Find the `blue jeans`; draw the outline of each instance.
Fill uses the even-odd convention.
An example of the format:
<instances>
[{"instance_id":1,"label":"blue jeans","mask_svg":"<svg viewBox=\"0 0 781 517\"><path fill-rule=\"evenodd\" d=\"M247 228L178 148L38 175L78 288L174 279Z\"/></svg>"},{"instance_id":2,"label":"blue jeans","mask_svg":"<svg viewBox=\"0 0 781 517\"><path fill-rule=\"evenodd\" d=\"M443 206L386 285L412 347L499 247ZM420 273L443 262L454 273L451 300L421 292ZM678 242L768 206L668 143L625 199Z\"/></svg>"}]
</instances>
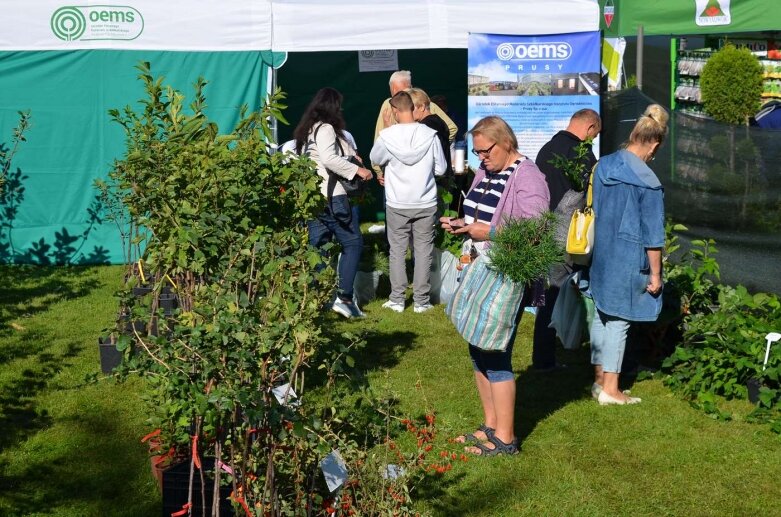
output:
<instances>
[{"instance_id":1,"label":"blue jeans","mask_svg":"<svg viewBox=\"0 0 781 517\"><path fill-rule=\"evenodd\" d=\"M314 220L308 222L309 242L311 246L321 248L327 243L334 239L342 246L342 256L339 264L338 279L338 296L346 301L353 299L353 287L363 247L363 241L359 225L359 212L358 207L351 207L346 194L333 197L323 213Z\"/></svg>"},{"instance_id":2,"label":"blue jeans","mask_svg":"<svg viewBox=\"0 0 781 517\"><path fill-rule=\"evenodd\" d=\"M590 332L591 348L591 361L592 365L602 366L602 371L610 373L620 373L626 344L626 340L630 322L623 319L605 314L597 310L593 320Z\"/></svg>"}]
</instances>

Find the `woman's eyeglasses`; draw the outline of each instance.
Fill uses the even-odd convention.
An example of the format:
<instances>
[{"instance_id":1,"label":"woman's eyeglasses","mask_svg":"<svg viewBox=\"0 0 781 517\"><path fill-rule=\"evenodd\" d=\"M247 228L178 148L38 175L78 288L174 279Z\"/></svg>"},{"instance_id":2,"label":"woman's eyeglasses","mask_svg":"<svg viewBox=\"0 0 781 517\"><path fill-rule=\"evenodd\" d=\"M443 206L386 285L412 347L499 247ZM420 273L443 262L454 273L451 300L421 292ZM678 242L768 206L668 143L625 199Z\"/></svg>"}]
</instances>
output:
<instances>
[{"instance_id":1,"label":"woman's eyeglasses","mask_svg":"<svg viewBox=\"0 0 781 517\"><path fill-rule=\"evenodd\" d=\"M479 157L482 155L489 155L492 150L495 146L496 142L488 148L483 150L476 149L472 149L471 151L474 155Z\"/></svg>"}]
</instances>

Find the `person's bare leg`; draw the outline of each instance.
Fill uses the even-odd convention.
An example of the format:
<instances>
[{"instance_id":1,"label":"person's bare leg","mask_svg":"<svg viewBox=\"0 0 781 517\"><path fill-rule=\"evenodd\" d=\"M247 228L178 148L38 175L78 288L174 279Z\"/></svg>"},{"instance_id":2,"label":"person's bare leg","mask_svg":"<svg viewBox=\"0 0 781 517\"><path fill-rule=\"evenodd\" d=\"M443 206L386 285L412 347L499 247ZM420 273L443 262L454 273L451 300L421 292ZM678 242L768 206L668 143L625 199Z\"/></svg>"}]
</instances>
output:
<instances>
[{"instance_id":1,"label":"person's bare leg","mask_svg":"<svg viewBox=\"0 0 781 517\"><path fill-rule=\"evenodd\" d=\"M516 391L516 387L515 380L510 380L490 384L496 418L495 434L502 442L509 443L515 439L514 428L514 411Z\"/></svg>"},{"instance_id":2,"label":"person's bare leg","mask_svg":"<svg viewBox=\"0 0 781 517\"><path fill-rule=\"evenodd\" d=\"M479 371L475 369L475 380L484 414L484 423L487 427L495 429L497 424L497 418L494 406L491 389L491 385L486 376ZM484 432L479 430L471 433L480 441L486 441L488 438ZM454 440L458 443L466 443L466 435L461 435Z\"/></svg>"},{"instance_id":3,"label":"person's bare leg","mask_svg":"<svg viewBox=\"0 0 781 517\"><path fill-rule=\"evenodd\" d=\"M492 393L492 386L487 377L479 371L475 371L475 378L484 414L484 422L487 427L496 429L497 419L495 404Z\"/></svg>"},{"instance_id":4,"label":"person's bare leg","mask_svg":"<svg viewBox=\"0 0 781 517\"><path fill-rule=\"evenodd\" d=\"M602 367L602 365L594 365L595 377L595 378L594 382L600 386L604 387L604 375Z\"/></svg>"},{"instance_id":5,"label":"person's bare leg","mask_svg":"<svg viewBox=\"0 0 781 517\"><path fill-rule=\"evenodd\" d=\"M629 397L619 390L619 373L607 372L603 372L603 378L602 391L608 395L618 400L626 401Z\"/></svg>"},{"instance_id":6,"label":"person's bare leg","mask_svg":"<svg viewBox=\"0 0 781 517\"><path fill-rule=\"evenodd\" d=\"M493 407L495 418L495 426L490 426L495 428L495 436L504 443L510 443L515 439L514 428L514 412L516 389L515 380L510 380L494 383L489 383L491 396L491 402ZM469 447L465 450L473 454L480 454L481 452L477 447ZM492 449L496 446L492 442L487 442L482 445L488 449Z\"/></svg>"}]
</instances>

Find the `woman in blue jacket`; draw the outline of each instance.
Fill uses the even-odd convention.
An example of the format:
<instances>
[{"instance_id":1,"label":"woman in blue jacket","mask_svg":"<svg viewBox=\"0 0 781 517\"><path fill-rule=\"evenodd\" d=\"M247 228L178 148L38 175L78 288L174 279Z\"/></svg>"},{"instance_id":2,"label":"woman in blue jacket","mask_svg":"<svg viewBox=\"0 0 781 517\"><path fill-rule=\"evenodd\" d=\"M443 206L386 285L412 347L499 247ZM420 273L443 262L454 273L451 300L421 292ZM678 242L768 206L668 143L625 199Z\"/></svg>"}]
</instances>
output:
<instances>
[{"instance_id":1,"label":"woman in blue jacket","mask_svg":"<svg viewBox=\"0 0 781 517\"><path fill-rule=\"evenodd\" d=\"M660 106L655 104L648 107L636 123L624 148L601 159L597 166L593 183L594 210L596 215L595 241L590 272L591 289L597 311L591 329L592 363L595 367L595 381L592 387L592 394L601 405L638 403L641 399L627 396L619 390L619 378L630 321L656 321L662 305L662 250L665 242L663 191L662 185L648 165L666 136L668 113Z\"/></svg>"}]
</instances>

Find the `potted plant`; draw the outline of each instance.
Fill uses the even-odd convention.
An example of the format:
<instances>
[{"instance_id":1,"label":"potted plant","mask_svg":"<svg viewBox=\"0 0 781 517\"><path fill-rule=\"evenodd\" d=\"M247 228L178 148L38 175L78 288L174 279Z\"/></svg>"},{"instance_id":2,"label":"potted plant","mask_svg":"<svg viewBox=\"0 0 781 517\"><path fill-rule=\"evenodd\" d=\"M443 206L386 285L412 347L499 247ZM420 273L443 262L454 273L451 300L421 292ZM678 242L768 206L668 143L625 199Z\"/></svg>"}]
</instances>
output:
<instances>
[{"instance_id":1,"label":"potted plant","mask_svg":"<svg viewBox=\"0 0 781 517\"><path fill-rule=\"evenodd\" d=\"M302 403L279 402L273 392L281 386L293 387L300 398L305 389L305 371L335 372L354 361L346 355L350 344L329 342L322 330L323 307L329 300L334 277L319 251L309 246L304 222L315 217L325 204L312 163L307 157L292 160L272 152L270 119L282 119L279 90L272 94L260 111L241 110L239 123L225 135L205 115L204 79L196 82L193 102L185 108L184 96L152 76L148 62L138 66L147 93L140 109L111 110L111 117L126 130L126 154L111 167L110 178L136 228L145 228L143 261L152 296L125 297L132 318L146 321L148 330L157 324L158 332L135 333L137 354L126 354L121 375L143 374L146 382L151 424L164 430L160 440L186 453L186 462L171 469L186 479L186 504L217 514L226 497L219 495L226 485L234 508L262 508L265 515L280 515L312 506L317 490L318 463L337 439L329 424L336 416L327 408L314 407L305 396ZM166 313L160 298L166 285L176 294L177 309ZM206 494L216 494L209 506Z\"/></svg>"}]
</instances>

